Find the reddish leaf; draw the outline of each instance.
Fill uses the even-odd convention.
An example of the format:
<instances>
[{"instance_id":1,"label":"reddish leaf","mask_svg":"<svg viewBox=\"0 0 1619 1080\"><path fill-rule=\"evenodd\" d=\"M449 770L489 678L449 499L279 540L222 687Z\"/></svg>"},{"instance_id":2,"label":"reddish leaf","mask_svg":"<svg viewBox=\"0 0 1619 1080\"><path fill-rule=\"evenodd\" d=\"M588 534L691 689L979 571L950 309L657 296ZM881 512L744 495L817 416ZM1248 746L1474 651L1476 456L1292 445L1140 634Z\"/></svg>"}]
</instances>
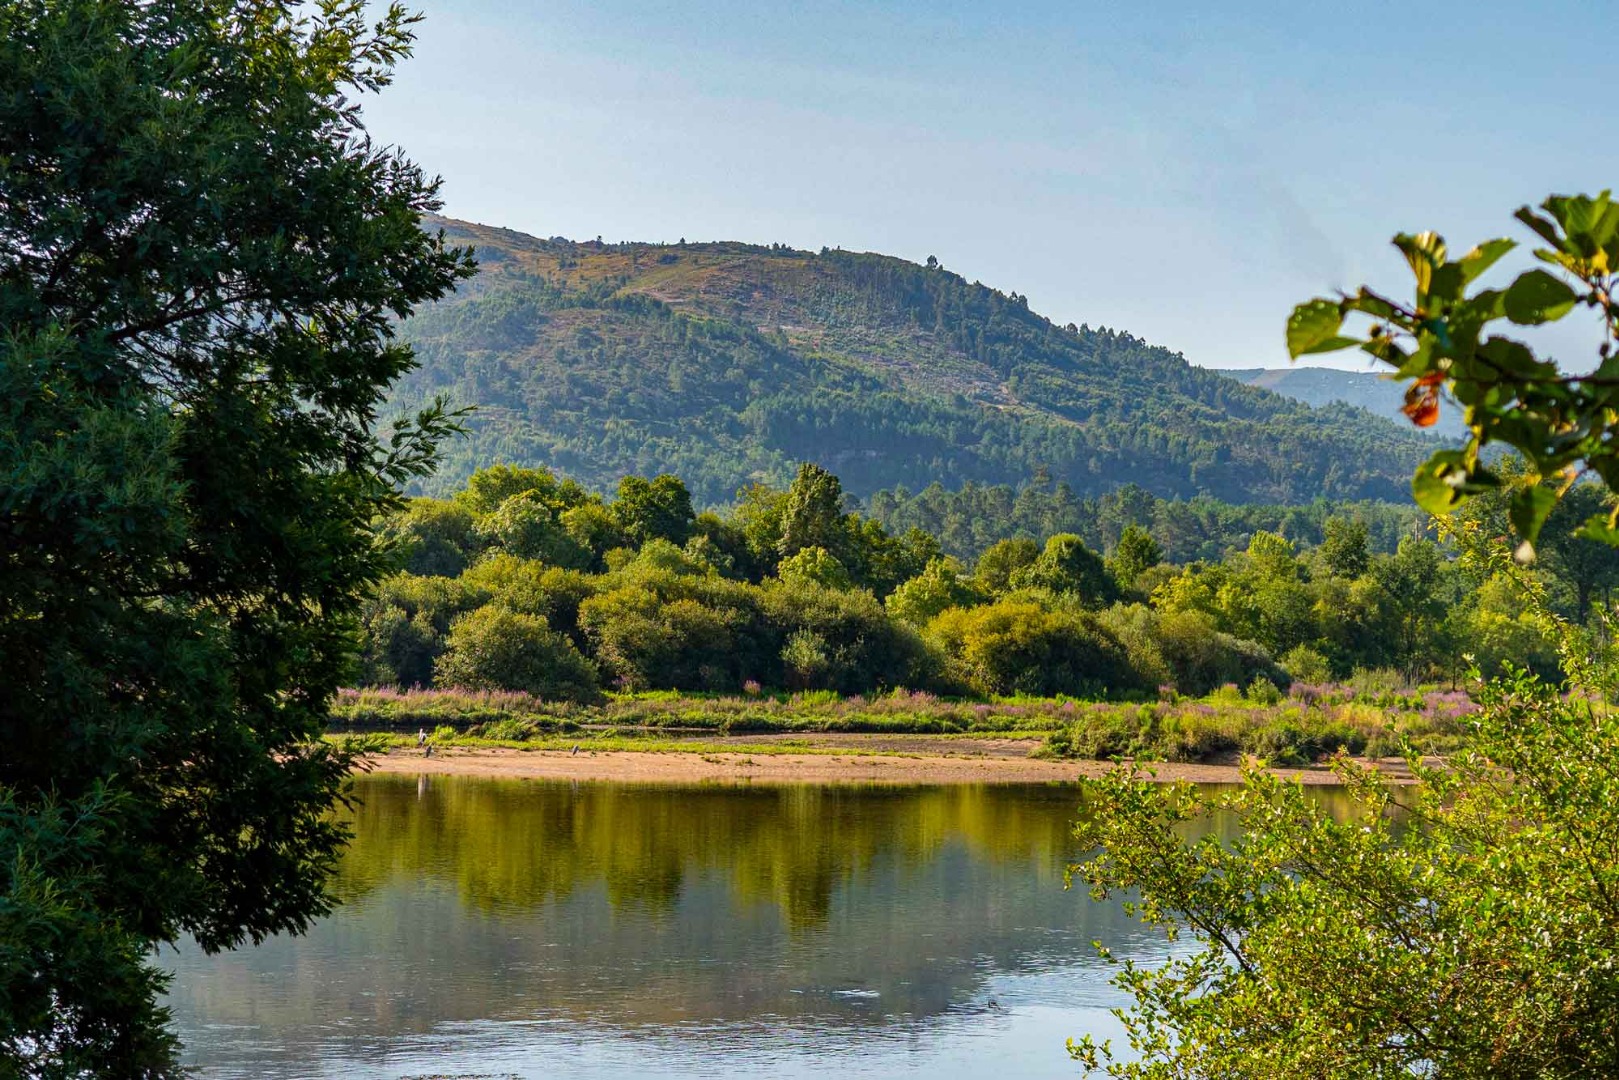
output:
<instances>
[{"instance_id":1,"label":"reddish leaf","mask_svg":"<svg viewBox=\"0 0 1619 1080\"><path fill-rule=\"evenodd\" d=\"M1417 427L1429 427L1436 423L1439 415L1439 390L1444 380L1444 374L1437 372L1431 372L1419 378L1407 391L1402 411Z\"/></svg>"}]
</instances>

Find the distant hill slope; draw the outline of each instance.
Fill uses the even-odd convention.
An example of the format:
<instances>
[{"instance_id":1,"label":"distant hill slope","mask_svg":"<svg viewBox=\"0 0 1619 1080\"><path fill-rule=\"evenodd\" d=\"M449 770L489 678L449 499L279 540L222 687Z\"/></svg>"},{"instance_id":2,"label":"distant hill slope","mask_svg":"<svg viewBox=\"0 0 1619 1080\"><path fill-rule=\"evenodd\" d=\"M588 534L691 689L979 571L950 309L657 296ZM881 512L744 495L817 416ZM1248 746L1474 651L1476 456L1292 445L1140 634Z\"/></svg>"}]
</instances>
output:
<instances>
[{"instance_id":1,"label":"distant hill slope","mask_svg":"<svg viewBox=\"0 0 1619 1080\"><path fill-rule=\"evenodd\" d=\"M1085 496L1132 482L1164 496L1208 494L1232 501L1297 502L1319 497L1404 499L1425 440L1363 410L1340 406L1317 410L1186 363L1182 357L1121 332L1057 326L1028 309L1026 298L969 283L955 273L880 255L721 243L654 245L547 240L452 220L434 220L455 242L475 244L483 271L454 294L403 324L423 365L400 384L394 401L408 407L437 392L478 408L470 438L456 445L434 485L453 488L471 468L497 460L547 464L596 487L610 486L624 473L674 472L687 480L699 502L726 501L749 480L785 481L796 461L813 460L837 472L857 496L896 485L1018 483L1043 471Z\"/></svg>"},{"instance_id":2,"label":"distant hill slope","mask_svg":"<svg viewBox=\"0 0 1619 1080\"><path fill-rule=\"evenodd\" d=\"M1398 422L1404 422L1401 410L1404 400L1403 385L1373 372L1346 371L1316 367L1296 367L1281 369L1252 369L1224 370L1219 373L1253 386L1260 387L1316 407L1324 407L1336 402L1357 407ZM1431 430L1433 435L1443 438L1461 438L1465 432L1460 408L1453 405L1441 408L1439 420Z\"/></svg>"}]
</instances>

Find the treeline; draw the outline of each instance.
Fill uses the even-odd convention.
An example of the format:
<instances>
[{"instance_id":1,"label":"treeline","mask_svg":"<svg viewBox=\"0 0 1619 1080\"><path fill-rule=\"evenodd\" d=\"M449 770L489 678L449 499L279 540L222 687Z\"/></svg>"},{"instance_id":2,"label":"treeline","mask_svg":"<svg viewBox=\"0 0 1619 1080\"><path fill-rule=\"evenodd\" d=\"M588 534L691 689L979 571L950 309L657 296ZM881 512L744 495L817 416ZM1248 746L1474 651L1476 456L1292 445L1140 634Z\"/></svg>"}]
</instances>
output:
<instances>
[{"instance_id":1,"label":"treeline","mask_svg":"<svg viewBox=\"0 0 1619 1080\"><path fill-rule=\"evenodd\" d=\"M1487 671L1509 660L1555 676L1557 661L1505 571L1458 558L1430 536L1408 533L1380 552L1369 520L1348 512L1325 515L1315 542L1257 529L1239 549L1177 565L1151 527L1113 515L1119 530L997 540L969 563L945 553L938 538L918 528L896 531L849 509L838 477L807 463L787 488L754 485L725 513L694 513L690 492L675 476L625 477L610 501L545 470L501 465L478 471L452 499L417 499L381 528L398 548L407 569L384 583L364 614L363 683L520 690L550 698L589 700L606 688L730 692L759 687L865 693L898 686L962 695L1200 694L1229 683L1267 693L1297 680L1316 684L1370 670L1395 671L1405 683L1459 680L1470 657ZM1579 619L1619 580L1619 567L1608 548L1570 540L1566 550L1552 549L1535 575L1554 601ZM1495 511L1479 503L1482 526Z\"/></svg>"},{"instance_id":2,"label":"treeline","mask_svg":"<svg viewBox=\"0 0 1619 1080\"><path fill-rule=\"evenodd\" d=\"M1345 516L1365 525L1369 547L1375 552L1393 553L1403 537L1420 534L1426 517L1412 505L1370 501L1347 502L1320 500L1302 505L1230 504L1205 495L1183 500L1160 498L1134 482L1096 497L1080 497L1066 481L1053 483L1047 473L1022 486L966 484L954 491L937 482L913 494L903 486L876 492L863 503L867 513L893 532L917 529L935 536L944 552L971 560L995 543L1012 538L1039 539L1062 532L1078 534L1094 549L1111 551L1128 527L1147 528L1169 562L1180 563L1220 559L1232 550L1246 547L1255 532L1275 532L1301 549L1321 544L1329 519Z\"/></svg>"}]
</instances>

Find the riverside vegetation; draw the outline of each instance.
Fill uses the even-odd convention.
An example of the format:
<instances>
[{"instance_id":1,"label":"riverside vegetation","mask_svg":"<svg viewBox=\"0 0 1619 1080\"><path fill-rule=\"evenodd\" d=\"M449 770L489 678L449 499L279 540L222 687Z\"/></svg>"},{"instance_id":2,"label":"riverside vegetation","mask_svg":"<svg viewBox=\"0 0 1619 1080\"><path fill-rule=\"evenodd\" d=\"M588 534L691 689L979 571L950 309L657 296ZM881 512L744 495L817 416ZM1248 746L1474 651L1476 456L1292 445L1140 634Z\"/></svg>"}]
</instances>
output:
<instances>
[{"instance_id":1,"label":"riverside vegetation","mask_svg":"<svg viewBox=\"0 0 1619 1080\"><path fill-rule=\"evenodd\" d=\"M1285 698L1265 681L1245 696L1231 685L1199 698L1136 703L1053 699L947 700L925 692L898 690L867 698L819 691L769 695L699 696L670 692L615 694L595 704L548 701L521 692L369 689L341 691L332 708L335 729L393 733L395 745L414 745L416 730L430 727L435 744L536 749L632 749L708 751L717 747L710 737L749 734L803 735L823 733L912 734L1040 740L1036 756L1216 763L1257 755L1278 766L1302 766L1342 751L1381 759L1409 747L1423 753L1445 753L1458 746L1475 704L1463 691L1399 692L1375 685L1293 686ZM811 749L809 741L748 743L749 752ZM840 744L839 753L860 752Z\"/></svg>"},{"instance_id":2,"label":"riverside vegetation","mask_svg":"<svg viewBox=\"0 0 1619 1080\"><path fill-rule=\"evenodd\" d=\"M416 499L381 524L409 568L382 583L363 614L363 685L506 691L589 705L607 692L673 691L735 698L734 704L682 706L697 728L723 725L695 717L727 713L730 724L784 724L757 700L760 690L817 691L875 701L900 689L952 697L1196 698L1230 685L1262 704L1298 684L1381 681L1386 688L1461 685L1469 657L1488 674L1512 660L1554 678L1558 660L1545 628L1504 573L1415 531L1386 552L1373 551L1364 521L1341 515L1322 520L1320 542L1302 549L1278 534L1258 529L1218 560L1170 564L1150 529L1124 524L1105 555L1072 534L998 541L969 565L943 553L935 538L915 528L897 536L847 507L837 477L807 464L784 491L755 484L728 512L695 514L685 486L675 477L625 478L609 500L542 469L496 466L480 471L450 500ZM1553 532L1537 577L1554 607L1582 619L1618 578L1619 562L1605 546ZM912 725L970 730L973 725L932 710L912 708ZM1565 512L1583 515L1600 496L1594 488L1569 494ZM602 724L643 707L622 701L603 707ZM1501 507L1486 499L1473 505L1481 529Z\"/></svg>"}]
</instances>

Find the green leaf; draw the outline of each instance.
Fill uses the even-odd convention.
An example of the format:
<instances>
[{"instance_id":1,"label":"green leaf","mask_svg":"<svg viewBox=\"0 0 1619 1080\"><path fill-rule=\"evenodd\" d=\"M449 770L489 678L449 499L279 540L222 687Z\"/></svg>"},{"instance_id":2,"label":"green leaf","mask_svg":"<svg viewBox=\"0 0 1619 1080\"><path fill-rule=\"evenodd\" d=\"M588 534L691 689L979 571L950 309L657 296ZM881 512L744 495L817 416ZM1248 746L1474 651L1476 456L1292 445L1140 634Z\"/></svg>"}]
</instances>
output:
<instances>
[{"instance_id":1,"label":"green leaf","mask_svg":"<svg viewBox=\"0 0 1619 1080\"><path fill-rule=\"evenodd\" d=\"M1504 299L1504 310L1508 319L1519 325L1537 325L1560 318L1573 308L1578 299L1577 294L1563 281L1545 270L1535 269L1520 275L1507 290Z\"/></svg>"},{"instance_id":2,"label":"green leaf","mask_svg":"<svg viewBox=\"0 0 1619 1080\"><path fill-rule=\"evenodd\" d=\"M1523 539L1532 548L1548 516L1557 503L1557 497L1555 492L1538 484L1520 489L1512 495L1509 505L1509 518L1513 528Z\"/></svg>"},{"instance_id":3,"label":"green leaf","mask_svg":"<svg viewBox=\"0 0 1619 1080\"><path fill-rule=\"evenodd\" d=\"M1517 246L1516 242L1506 238L1496 238L1480 244L1465 255L1455 264L1461 268L1464 282L1470 284L1497 262L1502 257Z\"/></svg>"},{"instance_id":4,"label":"green leaf","mask_svg":"<svg viewBox=\"0 0 1619 1080\"><path fill-rule=\"evenodd\" d=\"M1597 514L1587 519L1575 532L1575 536L1611 546L1619 546L1619 530L1610 523L1606 514Z\"/></svg>"},{"instance_id":5,"label":"green leaf","mask_svg":"<svg viewBox=\"0 0 1619 1080\"><path fill-rule=\"evenodd\" d=\"M1398 313L1397 306L1385 298L1363 287L1346 302L1348 307L1380 319L1391 320L1395 319Z\"/></svg>"},{"instance_id":6,"label":"green leaf","mask_svg":"<svg viewBox=\"0 0 1619 1080\"><path fill-rule=\"evenodd\" d=\"M1444 239L1435 232L1428 231L1415 235L1400 233L1391 241L1405 256L1416 279L1416 285L1419 296L1426 296L1432 288L1434 271L1445 263L1447 251Z\"/></svg>"},{"instance_id":7,"label":"green leaf","mask_svg":"<svg viewBox=\"0 0 1619 1080\"><path fill-rule=\"evenodd\" d=\"M1459 451L1445 450L1434 453L1414 474L1412 482L1413 497L1420 507L1436 516L1446 515L1462 501L1461 487L1467 482L1468 476L1464 455Z\"/></svg>"},{"instance_id":8,"label":"green leaf","mask_svg":"<svg viewBox=\"0 0 1619 1080\"><path fill-rule=\"evenodd\" d=\"M1338 332L1342 325L1343 316L1338 303L1318 298L1296 307L1288 320L1286 334L1287 346L1291 357L1295 359L1302 355L1344 348L1357 344L1354 339L1339 337Z\"/></svg>"},{"instance_id":9,"label":"green leaf","mask_svg":"<svg viewBox=\"0 0 1619 1080\"><path fill-rule=\"evenodd\" d=\"M1538 235L1549 243L1561 247L1563 243L1562 237L1554 223L1536 214L1532 208L1525 206L1516 211L1514 216Z\"/></svg>"}]
</instances>

